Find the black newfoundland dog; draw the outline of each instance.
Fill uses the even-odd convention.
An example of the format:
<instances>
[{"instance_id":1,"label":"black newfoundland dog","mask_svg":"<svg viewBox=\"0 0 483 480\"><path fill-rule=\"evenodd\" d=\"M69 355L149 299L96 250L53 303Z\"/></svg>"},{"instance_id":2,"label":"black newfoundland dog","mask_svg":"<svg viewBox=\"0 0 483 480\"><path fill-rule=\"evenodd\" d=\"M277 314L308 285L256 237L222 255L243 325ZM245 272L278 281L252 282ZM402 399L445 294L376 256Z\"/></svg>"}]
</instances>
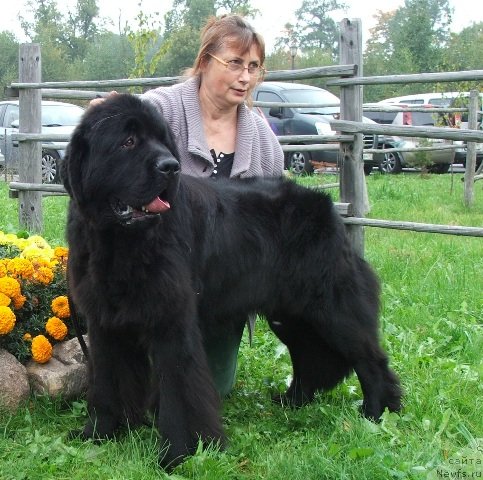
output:
<instances>
[{"instance_id":1,"label":"black newfoundland dog","mask_svg":"<svg viewBox=\"0 0 483 480\"><path fill-rule=\"evenodd\" d=\"M280 179L215 180L194 178L181 174L173 139L163 118L148 104L134 96L122 94L89 108L71 138L63 168L64 184L70 196L68 228L70 296L79 313L87 320L90 347L88 403L89 419L82 433L82 438L112 437L117 427L127 423L131 426L141 423L147 410L153 410L159 430L167 445L161 456L160 465L171 468L196 450L198 441L224 443L219 399L207 361L204 339L231 328L239 329L250 313L263 313L275 335L288 347L293 366L293 382L280 400L297 407L312 400L316 391L330 390L355 370L364 394L362 412L367 418L378 419L386 407L393 412L400 408L401 392L396 375L388 368L388 360L378 341L379 282L368 264L353 251L345 233L345 228L329 197Z\"/></svg>"}]
</instances>

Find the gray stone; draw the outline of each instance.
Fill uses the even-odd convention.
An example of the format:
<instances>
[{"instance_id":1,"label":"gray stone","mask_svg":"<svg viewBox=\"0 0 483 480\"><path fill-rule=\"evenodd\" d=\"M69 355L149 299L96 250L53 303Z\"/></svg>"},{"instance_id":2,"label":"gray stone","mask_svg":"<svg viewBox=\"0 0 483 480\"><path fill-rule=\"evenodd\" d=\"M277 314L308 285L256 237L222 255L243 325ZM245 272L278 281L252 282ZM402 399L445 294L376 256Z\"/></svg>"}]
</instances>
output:
<instances>
[{"instance_id":1,"label":"gray stone","mask_svg":"<svg viewBox=\"0 0 483 480\"><path fill-rule=\"evenodd\" d=\"M11 354L5 350L0 349L0 407L14 412L19 406L29 398L30 391L26 368Z\"/></svg>"},{"instance_id":2,"label":"gray stone","mask_svg":"<svg viewBox=\"0 0 483 480\"><path fill-rule=\"evenodd\" d=\"M66 399L73 398L85 393L87 389L87 363L80 346L78 340L76 338L56 344L53 349L52 357L46 364L39 364L31 360L27 365L27 370L30 383L32 390L37 393L46 394L53 397L60 395Z\"/></svg>"}]
</instances>

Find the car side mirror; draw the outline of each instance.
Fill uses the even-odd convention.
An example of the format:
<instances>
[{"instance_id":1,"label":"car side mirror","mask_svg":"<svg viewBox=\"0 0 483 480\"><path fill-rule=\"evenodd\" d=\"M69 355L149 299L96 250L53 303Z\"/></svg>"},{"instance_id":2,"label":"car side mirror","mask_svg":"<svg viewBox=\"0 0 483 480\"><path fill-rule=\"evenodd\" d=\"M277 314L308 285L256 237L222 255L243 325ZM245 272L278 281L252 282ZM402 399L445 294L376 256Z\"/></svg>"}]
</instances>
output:
<instances>
[{"instance_id":1,"label":"car side mirror","mask_svg":"<svg viewBox=\"0 0 483 480\"><path fill-rule=\"evenodd\" d=\"M281 119L283 116L283 107L271 107L269 111L269 116L274 117Z\"/></svg>"}]
</instances>

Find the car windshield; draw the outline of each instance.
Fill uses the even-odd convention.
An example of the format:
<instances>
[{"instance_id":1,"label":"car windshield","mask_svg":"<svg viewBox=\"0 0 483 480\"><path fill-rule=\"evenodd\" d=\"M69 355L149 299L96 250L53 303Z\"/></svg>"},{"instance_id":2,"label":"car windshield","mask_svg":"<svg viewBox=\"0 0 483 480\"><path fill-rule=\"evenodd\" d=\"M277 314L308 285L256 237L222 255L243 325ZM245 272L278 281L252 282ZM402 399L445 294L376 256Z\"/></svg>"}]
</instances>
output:
<instances>
[{"instance_id":1,"label":"car windshield","mask_svg":"<svg viewBox=\"0 0 483 480\"><path fill-rule=\"evenodd\" d=\"M291 103L323 104L330 105L335 105L337 106L324 107L296 108L295 110L301 113L308 113L313 114L328 115L336 113L339 113L340 109L339 105L340 101L338 97L328 91L312 89L306 89L302 90L286 90L284 93L288 102Z\"/></svg>"},{"instance_id":2,"label":"car windshield","mask_svg":"<svg viewBox=\"0 0 483 480\"><path fill-rule=\"evenodd\" d=\"M75 105L43 105L41 114L43 126L77 126L84 111L82 108Z\"/></svg>"}]
</instances>

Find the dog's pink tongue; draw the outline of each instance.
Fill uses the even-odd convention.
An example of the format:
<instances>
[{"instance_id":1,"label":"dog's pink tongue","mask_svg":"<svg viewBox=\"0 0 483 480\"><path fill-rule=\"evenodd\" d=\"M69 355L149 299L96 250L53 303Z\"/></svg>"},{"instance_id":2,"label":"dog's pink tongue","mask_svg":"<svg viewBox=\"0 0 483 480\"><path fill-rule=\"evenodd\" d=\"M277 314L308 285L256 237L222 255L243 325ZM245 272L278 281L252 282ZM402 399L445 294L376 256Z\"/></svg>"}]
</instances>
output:
<instances>
[{"instance_id":1,"label":"dog's pink tongue","mask_svg":"<svg viewBox=\"0 0 483 480\"><path fill-rule=\"evenodd\" d=\"M166 201L163 200L158 197L157 196L154 200L147 205L145 207L146 210L152 213L162 213L170 209L170 204Z\"/></svg>"}]
</instances>

